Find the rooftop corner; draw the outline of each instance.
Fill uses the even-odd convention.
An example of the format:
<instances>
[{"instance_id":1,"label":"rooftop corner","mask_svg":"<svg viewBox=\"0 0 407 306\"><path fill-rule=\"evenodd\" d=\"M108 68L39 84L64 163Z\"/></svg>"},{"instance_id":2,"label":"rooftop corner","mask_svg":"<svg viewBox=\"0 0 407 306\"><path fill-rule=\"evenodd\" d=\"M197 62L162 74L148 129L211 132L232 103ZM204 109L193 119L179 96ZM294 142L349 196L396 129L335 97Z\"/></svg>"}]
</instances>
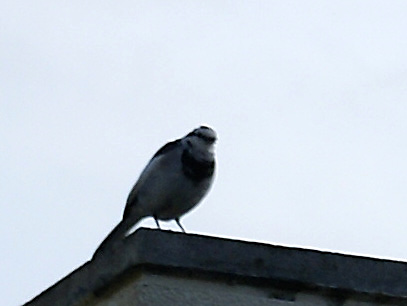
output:
<instances>
[{"instance_id":1,"label":"rooftop corner","mask_svg":"<svg viewBox=\"0 0 407 306\"><path fill-rule=\"evenodd\" d=\"M59 305L113 305L142 305L162 305L163 301L171 301L172 305L227 305L231 303L241 305L407 305L407 263L401 262L279 246L191 234L147 229L142 228L138 230L110 253L104 253L80 267L26 304L34 306Z\"/></svg>"}]
</instances>

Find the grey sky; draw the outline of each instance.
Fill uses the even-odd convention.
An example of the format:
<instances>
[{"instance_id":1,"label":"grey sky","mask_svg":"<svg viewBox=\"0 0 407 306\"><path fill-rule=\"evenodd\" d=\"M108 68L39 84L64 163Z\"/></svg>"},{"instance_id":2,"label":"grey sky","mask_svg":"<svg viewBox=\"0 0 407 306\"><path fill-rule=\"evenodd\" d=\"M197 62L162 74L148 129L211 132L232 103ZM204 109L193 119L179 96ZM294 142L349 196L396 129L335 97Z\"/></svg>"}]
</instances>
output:
<instances>
[{"instance_id":1,"label":"grey sky","mask_svg":"<svg viewBox=\"0 0 407 306\"><path fill-rule=\"evenodd\" d=\"M96 247L121 217L127 195L143 167L159 147L169 140L182 136L205 122L219 133L217 177L212 191L197 209L182 219L188 232L388 258L407 259L406 227L407 177L407 1L87 1L43 2L3 1L0 11L0 193L3 272L0 276L1 305L15 305L25 302L89 259ZM164 228L178 230L174 224L167 223ZM148 220L142 225L154 227L154 221Z\"/></svg>"}]
</instances>

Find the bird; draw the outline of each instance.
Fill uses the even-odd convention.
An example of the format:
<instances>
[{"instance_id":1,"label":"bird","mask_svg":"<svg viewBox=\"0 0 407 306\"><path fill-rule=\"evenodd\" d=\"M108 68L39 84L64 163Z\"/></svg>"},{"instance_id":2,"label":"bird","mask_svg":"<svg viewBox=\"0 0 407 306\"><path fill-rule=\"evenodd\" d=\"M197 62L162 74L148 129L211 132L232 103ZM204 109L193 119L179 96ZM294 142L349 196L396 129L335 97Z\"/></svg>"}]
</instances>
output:
<instances>
[{"instance_id":1,"label":"bird","mask_svg":"<svg viewBox=\"0 0 407 306\"><path fill-rule=\"evenodd\" d=\"M146 217L153 217L160 230L159 220L174 220L185 234L185 230L180 222L180 218L194 207L206 196L214 181L215 165L215 144L217 140L217 134L213 129L207 126L201 126L196 128L183 137L167 143L156 152L146 166L128 195L122 219L116 227L112 230L95 251L94 256L114 247L116 243L124 240L130 230L142 219Z\"/></svg>"}]
</instances>

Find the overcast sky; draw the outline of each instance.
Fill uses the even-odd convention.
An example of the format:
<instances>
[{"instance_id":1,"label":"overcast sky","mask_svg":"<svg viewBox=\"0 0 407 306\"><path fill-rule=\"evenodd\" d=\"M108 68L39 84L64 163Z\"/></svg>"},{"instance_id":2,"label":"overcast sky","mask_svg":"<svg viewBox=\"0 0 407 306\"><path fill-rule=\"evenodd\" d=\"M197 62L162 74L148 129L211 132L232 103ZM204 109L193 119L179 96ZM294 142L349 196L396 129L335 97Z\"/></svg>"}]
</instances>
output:
<instances>
[{"instance_id":1,"label":"overcast sky","mask_svg":"<svg viewBox=\"0 0 407 306\"><path fill-rule=\"evenodd\" d=\"M1 250L0 305L17 305L27 301L90 259L96 247L121 217L128 193L140 172L157 149L166 142L182 136L201 124L207 124L218 132L216 181L211 192L197 208L182 219L188 232L377 257L407 260L407 187L407 1L53 1L3 1L0 10L0 204ZM174 223L163 223L164 228L178 230ZM155 227L154 222L148 219L142 226Z\"/></svg>"}]
</instances>

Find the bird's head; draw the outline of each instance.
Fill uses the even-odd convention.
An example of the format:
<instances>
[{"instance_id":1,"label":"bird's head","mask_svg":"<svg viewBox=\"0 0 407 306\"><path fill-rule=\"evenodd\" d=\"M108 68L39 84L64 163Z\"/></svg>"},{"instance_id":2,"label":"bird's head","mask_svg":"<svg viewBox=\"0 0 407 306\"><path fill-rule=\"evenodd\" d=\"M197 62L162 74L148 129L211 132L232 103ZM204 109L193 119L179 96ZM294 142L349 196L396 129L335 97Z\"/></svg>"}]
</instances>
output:
<instances>
[{"instance_id":1,"label":"bird's head","mask_svg":"<svg viewBox=\"0 0 407 306\"><path fill-rule=\"evenodd\" d=\"M202 152L206 151L212 154L214 153L214 145L217 139L216 132L212 128L205 126L200 126L194 130L184 137L187 147L189 147L191 151Z\"/></svg>"}]
</instances>

